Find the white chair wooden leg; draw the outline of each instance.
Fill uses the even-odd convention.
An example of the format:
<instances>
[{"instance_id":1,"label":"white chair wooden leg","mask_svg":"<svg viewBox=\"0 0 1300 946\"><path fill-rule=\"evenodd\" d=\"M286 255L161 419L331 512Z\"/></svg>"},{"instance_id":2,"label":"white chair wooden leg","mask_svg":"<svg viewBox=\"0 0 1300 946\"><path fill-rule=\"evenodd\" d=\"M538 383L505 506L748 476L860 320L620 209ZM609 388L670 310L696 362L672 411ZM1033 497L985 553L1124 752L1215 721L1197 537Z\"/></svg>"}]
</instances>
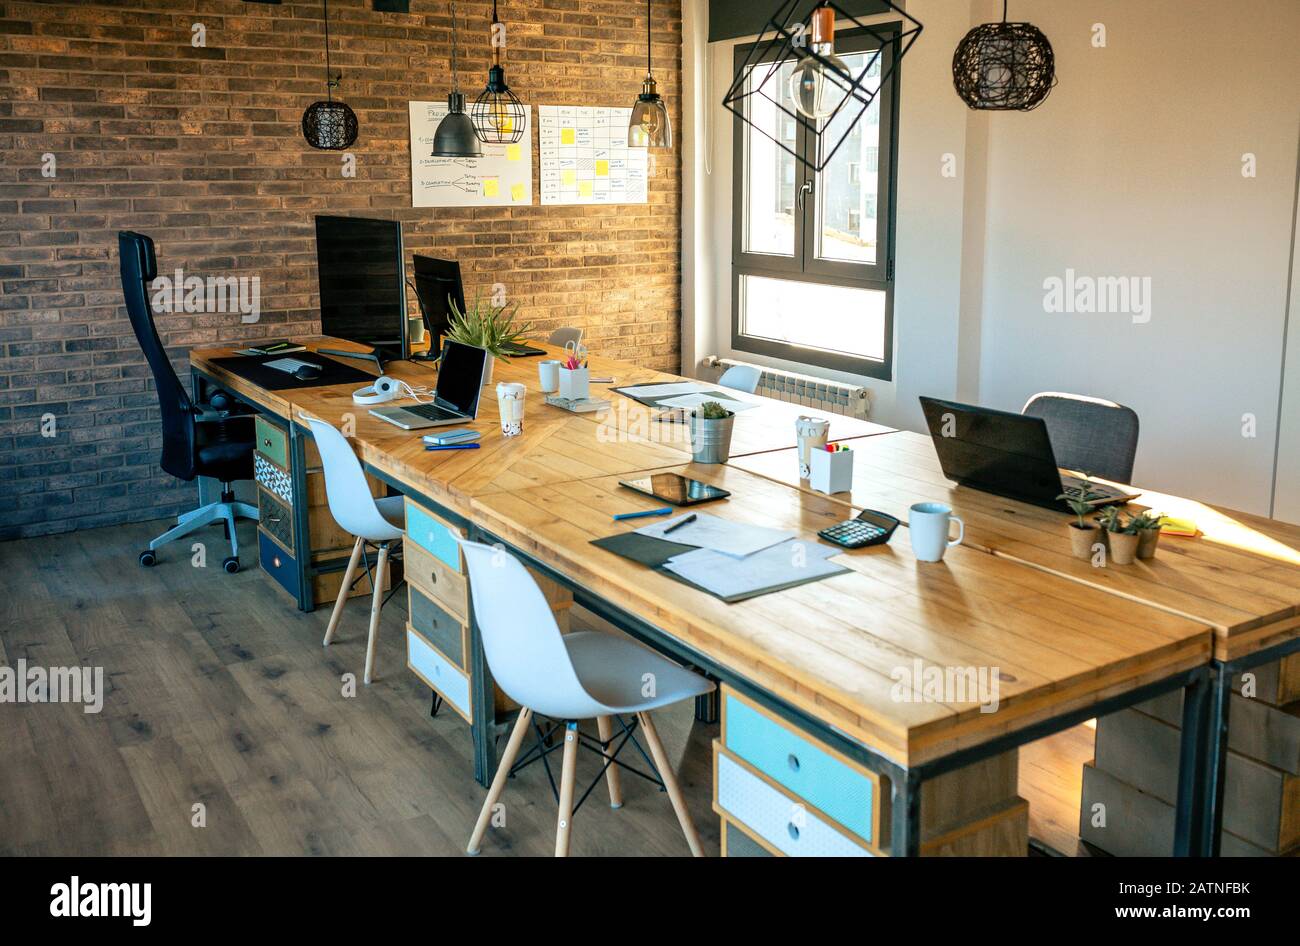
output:
<instances>
[{"instance_id":1,"label":"white chair wooden leg","mask_svg":"<svg viewBox=\"0 0 1300 946\"><path fill-rule=\"evenodd\" d=\"M351 589L357 568L364 550L364 538L358 537L356 541L347 567L343 577L343 582L327 627L323 642L324 646L329 646L333 639Z\"/></svg>"},{"instance_id":2,"label":"white chair wooden leg","mask_svg":"<svg viewBox=\"0 0 1300 946\"><path fill-rule=\"evenodd\" d=\"M611 761L605 771L610 801L610 807L614 809L621 808L623 803L621 788L621 778L618 766ZM608 744L604 752L609 755L613 754L614 748L611 743L613 732L613 726L609 716L599 716L596 720L600 742Z\"/></svg>"},{"instance_id":3,"label":"white chair wooden leg","mask_svg":"<svg viewBox=\"0 0 1300 946\"><path fill-rule=\"evenodd\" d=\"M515 725L512 731L477 821L467 848L467 854L477 855L480 849L480 845L491 818L493 808L503 793L505 785L531 721L532 710L526 707L521 709Z\"/></svg>"},{"instance_id":4,"label":"white chair wooden leg","mask_svg":"<svg viewBox=\"0 0 1300 946\"><path fill-rule=\"evenodd\" d=\"M576 763L579 740L577 722L567 722L565 730L557 828L555 857L567 857L569 852L570 833L575 785Z\"/></svg>"},{"instance_id":5,"label":"white chair wooden leg","mask_svg":"<svg viewBox=\"0 0 1300 946\"><path fill-rule=\"evenodd\" d=\"M377 643L377 633L384 596L385 581L387 573L389 547L384 543L379 550L374 579L375 583L372 593L371 611L364 672L364 683L371 684L372 675Z\"/></svg>"},{"instance_id":6,"label":"white chair wooden leg","mask_svg":"<svg viewBox=\"0 0 1300 946\"><path fill-rule=\"evenodd\" d=\"M654 761L676 814L693 856L700 857L704 856L697 832L682 794L670 761L655 729L650 713L642 711L637 714Z\"/></svg>"}]
</instances>

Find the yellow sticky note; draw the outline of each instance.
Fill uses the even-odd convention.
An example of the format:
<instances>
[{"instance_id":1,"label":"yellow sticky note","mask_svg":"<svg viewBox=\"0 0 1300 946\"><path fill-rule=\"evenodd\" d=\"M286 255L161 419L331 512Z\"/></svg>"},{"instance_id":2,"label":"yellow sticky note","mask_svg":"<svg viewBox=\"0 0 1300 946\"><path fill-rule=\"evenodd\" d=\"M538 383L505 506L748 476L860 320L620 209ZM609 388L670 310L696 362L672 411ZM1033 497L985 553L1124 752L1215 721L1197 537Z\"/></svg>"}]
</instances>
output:
<instances>
[{"instance_id":1,"label":"yellow sticky note","mask_svg":"<svg viewBox=\"0 0 1300 946\"><path fill-rule=\"evenodd\" d=\"M593 193L593 182L583 180L579 185L579 195L585 197L590 197Z\"/></svg>"},{"instance_id":2,"label":"yellow sticky note","mask_svg":"<svg viewBox=\"0 0 1300 946\"><path fill-rule=\"evenodd\" d=\"M562 183L566 186L571 186L575 184L577 180L576 171L572 170L564 170L562 173Z\"/></svg>"},{"instance_id":3,"label":"yellow sticky note","mask_svg":"<svg viewBox=\"0 0 1300 946\"><path fill-rule=\"evenodd\" d=\"M506 157L508 161L516 162L521 160L522 154L522 149L520 144L508 144L506 151Z\"/></svg>"},{"instance_id":4,"label":"yellow sticky note","mask_svg":"<svg viewBox=\"0 0 1300 946\"><path fill-rule=\"evenodd\" d=\"M561 143L567 145L575 144L576 138L575 128L567 127L561 129Z\"/></svg>"},{"instance_id":5,"label":"yellow sticky note","mask_svg":"<svg viewBox=\"0 0 1300 946\"><path fill-rule=\"evenodd\" d=\"M595 163L595 173L597 177L608 177L609 173L609 164L608 160L597 160Z\"/></svg>"},{"instance_id":6,"label":"yellow sticky note","mask_svg":"<svg viewBox=\"0 0 1300 946\"><path fill-rule=\"evenodd\" d=\"M519 202L524 200L526 195L526 189L524 184L520 183L517 183L511 186L511 195L512 201Z\"/></svg>"},{"instance_id":7,"label":"yellow sticky note","mask_svg":"<svg viewBox=\"0 0 1300 946\"><path fill-rule=\"evenodd\" d=\"M495 178L490 178L483 181L484 197L495 197L499 195L499 180Z\"/></svg>"}]
</instances>

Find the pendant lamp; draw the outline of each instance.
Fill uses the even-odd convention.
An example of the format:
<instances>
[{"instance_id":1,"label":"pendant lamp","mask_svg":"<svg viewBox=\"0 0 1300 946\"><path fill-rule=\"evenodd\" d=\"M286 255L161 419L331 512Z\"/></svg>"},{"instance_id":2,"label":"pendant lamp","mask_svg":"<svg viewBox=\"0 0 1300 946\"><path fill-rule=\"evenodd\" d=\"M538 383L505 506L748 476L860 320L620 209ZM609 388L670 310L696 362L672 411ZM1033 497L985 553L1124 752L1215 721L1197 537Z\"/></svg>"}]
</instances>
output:
<instances>
[{"instance_id":1,"label":"pendant lamp","mask_svg":"<svg viewBox=\"0 0 1300 946\"><path fill-rule=\"evenodd\" d=\"M456 62L457 49L455 4L451 2L452 34L452 89L448 97L449 112L440 122L435 132L431 154L435 157L482 157L482 152L472 119L465 113L465 96L459 90Z\"/></svg>"},{"instance_id":2,"label":"pendant lamp","mask_svg":"<svg viewBox=\"0 0 1300 946\"><path fill-rule=\"evenodd\" d=\"M953 74L955 90L970 108L980 110L1012 110L1029 111L1041 105L1055 85L1054 52L1046 36L1031 23L1007 23L1007 4L1005 0L1003 22L983 24L970 31L958 45L953 58Z\"/></svg>"},{"instance_id":3,"label":"pendant lamp","mask_svg":"<svg viewBox=\"0 0 1300 946\"><path fill-rule=\"evenodd\" d=\"M497 14L497 2L493 0L491 39L493 54L493 64L489 70L487 84L471 108L471 116L477 136L483 143L515 143L522 138L526 124L526 112L521 102L508 87L501 61L501 51L504 44L505 32Z\"/></svg>"},{"instance_id":4,"label":"pendant lamp","mask_svg":"<svg viewBox=\"0 0 1300 946\"><path fill-rule=\"evenodd\" d=\"M342 75L334 76L331 72L328 9L328 0L323 0L327 90L327 100L314 102L304 111L301 122L302 132L307 143L315 148L325 150L344 150L354 143L358 134L358 120L352 109L345 103L332 101L332 90L338 86Z\"/></svg>"},{"instance_id":5,"label":"pendant lamp","mask_svg":"<svg viewBox=\"0 0 1300 946\"><path fill-rule=\"evenodd\" d=\"M671 148L672 144L672 132L670 119L665 104L657 91L657 86L651 68L651 0L647 0L647 73L640 93L631 113L628 132L628 146L639 147Z\"/></svg>"}]
</instances>

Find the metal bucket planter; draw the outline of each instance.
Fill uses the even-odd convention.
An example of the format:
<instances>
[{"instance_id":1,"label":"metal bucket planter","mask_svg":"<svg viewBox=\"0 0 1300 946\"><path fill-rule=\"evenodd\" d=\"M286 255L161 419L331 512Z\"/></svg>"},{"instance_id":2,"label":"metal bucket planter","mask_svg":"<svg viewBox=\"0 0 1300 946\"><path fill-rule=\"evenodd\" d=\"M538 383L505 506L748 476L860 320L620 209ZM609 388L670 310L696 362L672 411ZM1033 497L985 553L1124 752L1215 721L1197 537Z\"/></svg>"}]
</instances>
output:
<instances>
[{"instance_id":1,"label":"metal bucket planter","mask_svg":"<svg viewBox=\"0 0 1300 946\"><path fill-rule=\"evenodd\" d=\"M722 418L701 418L693 411L690 415L690 434L693 461L697 463L710 464L724 463L728 460L733 428L734 412Z\"/></svg>"}]
</instances>

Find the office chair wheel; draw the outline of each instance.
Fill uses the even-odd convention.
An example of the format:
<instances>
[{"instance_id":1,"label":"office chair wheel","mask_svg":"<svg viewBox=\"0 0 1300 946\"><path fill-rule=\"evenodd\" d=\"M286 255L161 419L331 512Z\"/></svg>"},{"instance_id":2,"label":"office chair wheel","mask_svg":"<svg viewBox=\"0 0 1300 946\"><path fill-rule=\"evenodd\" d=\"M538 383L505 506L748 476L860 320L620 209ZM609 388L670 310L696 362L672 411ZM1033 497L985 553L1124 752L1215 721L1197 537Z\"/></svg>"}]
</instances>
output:
<instances>
[{"instance_id":1,"label":"office chair wheel","mask_svg":"<svg viewBox=\"0 0 1300 946\"><path fill-rule=\"evenodd\" d=\"M138 560L140 565L144 567L151 567L155 565L157 561L155 551L146 549L139 554Z\"/></svg>"},{"instance_id":2,"label":"office chair wheel","mask_svg":"<svg viewBox=\"0 0 1300 946\"><path fill-rule=\"evenodd\" d=\"M222 565L223 569L230 574L236 574L240 569L240 564L237 557L232 556L224 559Z\"/></svg>"}]
</instances>

